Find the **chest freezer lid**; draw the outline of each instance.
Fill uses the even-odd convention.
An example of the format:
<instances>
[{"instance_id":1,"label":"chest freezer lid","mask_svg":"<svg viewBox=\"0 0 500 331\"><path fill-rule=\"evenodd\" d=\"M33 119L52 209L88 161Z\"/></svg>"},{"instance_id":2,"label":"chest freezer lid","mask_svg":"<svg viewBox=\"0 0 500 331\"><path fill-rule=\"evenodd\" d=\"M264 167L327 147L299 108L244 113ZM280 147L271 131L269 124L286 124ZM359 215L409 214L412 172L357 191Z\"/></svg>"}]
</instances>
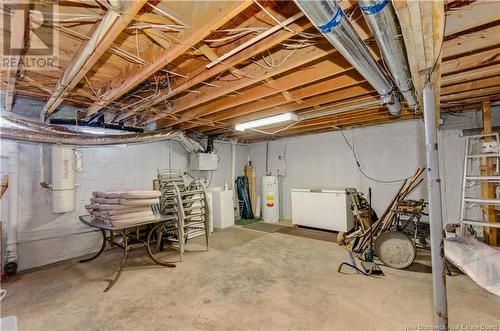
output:
<instances>
[{"instance_id":1,"label":"chest freezer lid","mask_svg":"<svg viewBox=\"0 0 500 331\"><path fill-rule=\"evenodd\" d=\"M314 188L297 188L291 189L291 192L301 192L320 193L328 193L345 194L345 192L346 188L334 187L329 187L331 188L325 187L318 187Z\"/></svg>"}]
</instances>

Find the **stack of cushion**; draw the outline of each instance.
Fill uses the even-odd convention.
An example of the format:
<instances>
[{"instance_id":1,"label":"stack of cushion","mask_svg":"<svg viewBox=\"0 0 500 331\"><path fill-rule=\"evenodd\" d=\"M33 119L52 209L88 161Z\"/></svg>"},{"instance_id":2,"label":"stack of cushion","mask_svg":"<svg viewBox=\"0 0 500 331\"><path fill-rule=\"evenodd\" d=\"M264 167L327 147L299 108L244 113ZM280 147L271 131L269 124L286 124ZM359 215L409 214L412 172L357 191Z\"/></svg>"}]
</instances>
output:
<instances>
[{"instance_id":1,"label":"stack of cushion","mask_svg":"<svg viewBox=\"0 0 500 331\"><path fill-rule=\"evenodd\" d=\"M159 203L160 191L126 191L104 192L95 191L90 199L91 203L85 206L89 213L94 217L96 221L104 222L114 226L122 226L151 221L156 219L151 209L151 205Z\"/></svg>"}]
</instances>

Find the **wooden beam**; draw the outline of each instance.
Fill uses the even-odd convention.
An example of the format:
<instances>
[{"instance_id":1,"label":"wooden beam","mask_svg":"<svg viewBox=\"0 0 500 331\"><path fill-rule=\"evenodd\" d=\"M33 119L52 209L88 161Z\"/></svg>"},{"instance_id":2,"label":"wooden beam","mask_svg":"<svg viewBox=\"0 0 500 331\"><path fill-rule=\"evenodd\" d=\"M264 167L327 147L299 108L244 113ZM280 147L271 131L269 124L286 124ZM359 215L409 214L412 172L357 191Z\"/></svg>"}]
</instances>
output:
<instances>
[{"instance_id":1,"label":"wooden beam","mask_svg":"<svg viewBox=\"0 0 500 331\"><path fill-rule=\"evenodd\" d=\"M434 71L433 74L435 77L435 86L434 90L436 121L438 128L440 124L440 113L441 81L443 50L444 45L445 23L445 4L444 0L435 0L431 2L432 8L432 45L428 45L433 49L431 63Z\"/></svg>"},{"instance_id":2,"label":"wooden beam","mask_svg":"<svg viewBox=\"0 0 500 331\"><path fill-rule=\"evenodd\" d=\"M185 23L189 24L190 28L185 30L180 38L183 43L176 44L171 47L158 56L155 61L143 67L132 67L125 70L114 79L106 84L112 88L103 95L103 100L96 103L87 109L86 117L88 117L134 88L156 72L161 69L197 44L215 30L219 28L252 4L251 0L235 1L223 1L214 5L208 2L197 2L198 6L203 6L205 20L195 20Z\"/></svg>"},{"instance_id":3,"label":"wooden beam","mask_svg":"<svg viewBox=\"0 0 500 331\"><path fill-rule=\"evenodd\" d=\"M366 110L357 112L352 112L353 117L342 119L333 117L319 121L315 124L297 128L293 127L278 134L272 136L250 131L245 131L245 133L235 133L230 136L247 141L261 139L264 137L271 137L274 139L287 136L311 133L317 133L320 131L329 131L338 130L335 128L343 128L357 126L377 125L394 121L407 120L415 118L415 114L412 112L403 111L400 117L392 116L387 110L382 112L379 108L375 114L370 109L370 113L366 113Z\"/></svg>"},{"instance_id":4,"label":"wooden beam","mask_svg":"<svg viewBox=\"0 0 500 331\"><path fill-rule=\"evenodd\" d=\"M483 127L483 133L492 133L491 113L490 102L487 101L482 103ZM487 227L484 227L485 242L492 246L498 246L500 242L499 229ZM490 176L494 174L494 163L492 158L481 158L481 175L486 176ZM482 198L495 198L495 187L494 183L488 182L481 182L481 194ZM496 222L496 211L494 205L485 205L482 210L483 214L483 219L487 222L493 223ZM491 139L486 139L486 141L491 141Z\"/></svg>"},{"instance_id":5,"label":"wooden beam","mask_svg":"<svg viewBox=\"0 0 500 331\"><path fill-rule=\"evenodd\" d=\"M490 65L496 64L500 62L500 47L496 47L496 48L484 50L467 56L463 56L459 58L446 62L442 64L442 73L447 75L452 73L456 73L462 71L468 71L474 68Z\"/></svg>"},{"instance_id":6,"label":"wooden beam","mask_svg":"<svg viewBox=\"0 0 500 331\"><path fill-rule=\"evenodd\" d=\"M186 121L197 116L203 116L223 110L228 109L222 116L208 117L214 120L224 120L229 117L228 113L236 111L230 108L256 99L260 99L267 96L299 86L301 83L294 84L298 81L305 85L311 82L307 77L314 78L318 77L320 79L324 77L320 73L331 72L336 75L335 68L327 68L333 65L331 61L326 60L313 66L310 74L305 70L291 73L290 75L282 76L276 81L279 89L275 90L266 85L260 85L245 91L236 98L227 98L199 106L183 114L182 120ZM269 104L267 99L265 102L260 102L262 109L273 106L276 106L284 103L281 97L276 97L277 103L273 104ZM459 44L456 39L448 42L453 42L452 47ZM186 125L186 128L193 128L196 124ZM224 95L230 91L223 91ZM447 49L447 41L444 49ZM480 33L478 37L483 36ZM444 93L452 93L447 91ZM485 30L480 31L484 33ZM472 48L465 48L467 50ZM304 96L297 96L301 98ZM337 60L331 60L334 62Z\"/></svg>"},{"instance_id":7,"label":"wooden beam","mask_svg":"<svg viewBox=\"0 0 500 331\"><path fill-rule=\"evenodd\" d=\"M223 62L216 65L206 70L203 68L196 76L185 79L181 79L166 93L162 95L145 105L141 106L141 108L146 109L153 106L201 83L226 71L240 63L269 49L293 36L294 33L284 30L280 30L267 38L241 51L236 55L229 58ZM186 103L194 98L197 103L204 102L204 95L198 92L195 96L183 98L178 103ZM293 30L300 32L312 27L312 23L306 23L302 24L292 24Z\"/></svg>"},{"instance_id":8,"label":"wooden beam","mask_svg":"<svg viewBox=\"0 0 500 331\"><path fill-rule=\"evenodd\" d=\"M193 97L187 97L174 105L174 112L176 113L188 110L183 115L187 118L201 116L213 112L226 109L259 98L274 94L290 88L297 85L293 84L288 85L283 90L279 88L274 88L269 84L264 84L251 89L249 92L244 92L236 98L227 98L208 103L207 102L226 95L252 85L261 81L301 66L333 53L334 49L332 48L325 50L321 48L311 47L298 50L289 57L287 61L277 68L267 68L264 63L263 68L259 65L262 61L257 64L253 63L245 67L246 76L233 82L223 81L217 81L218 89L200 88L200 95ZM290 50L282 50L273 56L280 61L290 54ZM314 77L314 73L321 74L313 68L310 77ZM325 67L329 65L327 59L321 62ZM345 68L349 68L350 64L343 59ZM191 110L188 109L196 106L203 102L207 104L202 105ZM277 79L280 81L273 85L280 86L283 80ZM334 60L341 57L337 55Z\"/></svg>"},{"instance_id":9,"label":"wooden beam","mask_svg":"<svg viewBox=\"0 0 500 331\"><path fill-rule=\"evenodd\" d=\"M447 36L469 30L479 26L487 24L499 20L498 5L498 1L482 0L478 1L472 1L465 5L458 8L452 8L447 14L447 18L445 35Z\"/></svg>"},{"instance_id":10,"label":"wooden beam","mask_svg":"<svg viewBox=\"0 0 500 331\"><path fill-rule=\"evenodd\" d=\"M216 61L214 60L218 59L218 55L209 47L205 44L203 44L198 48L207 59L211 61ZM244 73L237 69L233 67L230 67L228 70L236 76L242 76L245 74Z\"/></svg>"},{"instance_id":11,"label":"wooden beam","mask_svg":"<svg viewBox=\"0 0 500 331\"><path fill-rule=\"evenodd\" d=\"M50 98L51 94L45 93L34 92L31 90L23 90L19 88L16 89L16 94L42 100L47 100ZM93 103L85 101L66 97L65 96L64 101L65 103L77 106L89 106Z\"/></svg>"},{"instance_id":12,"label":"wooden beam","mask_svg":"<svg viewBox=\"0 0 500 331\"><path fill-rule=\"evenodd\" d=\"M465 110L471 107L476 110L481 107L482 102L487 101L491 102L500 100L500 94L489 94L489 95L473 97L459 100L455 101L448 101L442 103L442 109L455 109L459 108Z\"/></svg>"},{"instance_id":13,"label":"wooden beam","mask_svg":"<svg viewBox=\"0 0 500 331\"><path fill-rule=\"evenodd\" d=\"M377 94L367 83L363 83L356 86L350 87L338 90L305 100L303 104L289 103L279 107L271 107L254 113L243 111L235 114L225 122L227 127L230 127L236 124L262 118L276 115L287 112L293 112L308 113L313 111L320 107L326 107L331 108L352 106L354 104L368 101L378 100L372 96ZM203 132L211 128L203 127L197 129L198 132Z\"/></svg>"},{"instance_id":14,"label":"wooden beam","mask_svg":"<svg viewBox=\"0 0 500 331\"><path fill-rule=\"evenodd\" d=\"M356 72L351 72L351 75L347 74L336 77L320 83L298 89L292 93L293 98L301 99L302 101L299 105L305 108L310 107L310 102L317 99L311 98L325 93L332 92L339 90L346 90L346 88L355 86L363 83L364 79ZM280 94L277 94L269 98L263 99L260 103L259 101L239 106L221 111L206 117L208 119L218 121L222 121L236 117L243 115L255 114L255 116L259 116L259 111L271 108L276 108L287 104L296 105L293 100L289 101L286 97Z\"/></svg>"},{"instance_id":15,"label":"wooden beam","mask_svg":"<svg viewBox=\"0 0 500 331\"><path fill-rule=\"evenodd\" d=\"M382 110L380 107L376 107L372 109L367 109L368 111L363 110L363 113L359 113L354 116L346 118L341 118L335 115L322 117L303 121L294 126L293 130L305 129L318 126L327 124L336 126L362 122L368 123L374 120L377 120L383 118L387 119L394 116L387 111ZM406 110L401 112L401 116L404 116L410 114L414 117L414 113L411 113Z\"/></svg>"},{"instance_id":16,"label":"wooden beam","mask_svg":"<svg viewBox=\"0 0 500 331\"><path fill-rule=\"evenodd\" d=\"M5 81L7 85L5 89L4 101L5 111L11 111L13 106L13 99L14 97L17 73L20 68L20 64L21 56L25 47L25 37L28 30L29 32L29 22L28 18L29 8L29 1L22 6L17 5L14 10L9 10L7 4L3 3L1 8L4 12L3 15L8 15L9 11L11 13L10 22L11 23L10 27L4 27L4 31L8 31L6 37L11 39L9 41L10 48L13 52L6 57L12 59L9 63L14 63L15 66L7 70L7 73Z\"/></svg>"},{"instance_id":17,"label":"wooden beam","mask_svg":"<svg viewBox=\"0 0 500 331\"><path fill-rule=\"evenodd\" d=\"M172 42L167 39L163 34L162 32L156 30L156 29L150 28L152 29L144 29L143 32L148 36L155 42L161 46L162 48L167 49L171 47L172 43Z\"/></svg>"},{"instance_id":18,"label":"wooden beam","mask_svg":"<svg viewBox=\"0 0 500 331\"><path fill-rule=\"evenodd\" d=\"M498 25L458 36L457 37L446 41L443 48L443 59L473 52L478 50L500 45L500 23Z\"/></svg>"},{"instance_id":19,"label":"wooden beam","mask_svg":"<svg viewBox=\"0 0 500 331\"><path fill-rule=\"evenodd\" d=\"M199 100L209 101L257 83L265 79L285 72L323 57L334 52L333 48L324 49L315 47L311 47L298 50L284 63L280 66L276 68L271 68L261 67L257 64L253 63L245 67L246 76L233 81L223 81L219 80L216 82L218 89L210 89L206 87L201 87L197 96ZM235 105L239 104L240 98L225 98L224 100L211 103L217 109L226 109ZM188 96L183 99L185 105L178 109L184 109L195 106L199 104L194 97ZM199 110L192 110L196 113L188 113L185 117L195 117L197 112L203 112L210 111L210 106L206 105L201 105ZM287 50L282 50L278 52L279 59L283 59L291 51ZM266 84L263 88L271 93L278 93L279 91ZM165 123L160 119L157 124L159 128L170 124L170 122ZM146 124L156 120L160 117L154 117L146 119ZM248 100L245 96L243 100Z\"/></svg>"},{"instance_id":20,"label":"wooden beam","mask_svg":"<svg viewBox=\"0 0 500 331\"><path fill-rule=\"evenodd\" d=\"M310 67L299 70L273 80L273 84L274 88L266 84L257 85L246 90L239 94L237 98L226 98L197 107L182 114L182 118L191 118L213 114L210 118L218 118L222 120L235 111L235 107L242 105L245 110L246 103L258 100L257 103L263 109L289 102L281 92L298 88L300 89L288 93L294 98L302 99L309 96L313 96L325 92L364 80L361 76L352 70L349 63L337 52L334 55L323 61L314 64ZM305 88L305 90L299 87L329 77L333 77L329 79ZM335 76L350 70L352 71L340 77ZM263 99L265 98L274 95L272 99Z\"/></svg>"},{"instance_id":21,"label":"wooden beam","mask_svg":"<svg viewBox=\"0 0 500 331\"><path fill-rule=\"evenodd\" d=\"M496 86L500 86L500 76L495 76L493 77L487 78L464 83L460 84L453 85L442 88L442 96L449 94L458 93L465 91L471 91L484 88Z\"/></svg>"},{"instance_id":22,"label":"wooden beam","mask_svg":"<svg viewBox=\"0 0 500 331\"><path fill-rule=\"evenodd\" d=\"M451 94L441 97L441 101L444 102L456 101L458 100L474 98L490 95L496 95L500 94L500 86L495 86L491 87L483 88L472 91L466 91L464 92Z\"/></svg>"},{"instance_id":23,"label":"wooden beam","mask_svg":"<svg viewBox=\"0 0 500 331\"><path fill-rule=\"evenodd\" d=\"M138 0L136 1L120 1L124 6L123 11L102 38L90 56L85 61L81 68L79 63L81 54L78 51L74 56L72 60L68 65L57 85L55 90L61 89L64 91L59 95L54 93L55 100L44 109L47 116L54 112L57 107L61 104L66 94L70 91L82 80L89 70L93 67L103 54L104 54L139 11L146 2L148 0ZM66 82L66 76L70 73L77 68L78 72L75 77L70 77L70 81ZM93 33L99 33L98 29ZM52 98L48 100L50 102Z\"/></svg>"},{"instance_id":24,"label":"wooden beam","mask_svg":"<svg viewBox=\"0 0 500 331\"><path fill-rule=\"evenodd\" d=\"M491 77L500 75L500 63L495 65L478 68L474 68L471 70L461 72L453 74L446 75L442 77L442 86L445 86L462 83L479 79Z\"/></svg>"},{"instance_id":25,"label":"wooden beam","mask_svg":"<svg viewBox=\"0 0 500 331\"><path fill-rule=\"evenodd\" d=\"M444 34L444 1L440 0L428 1L394 0L392 2L400 22L403 36L407 51L411 74L415 85L416 93L421 102L422 92L425 84L431 79L431 72L438 77L436 88L436 101L439 102L439 91L440 83L439 79L441 70L441 50Z\"/></svg>"}]
</instances>

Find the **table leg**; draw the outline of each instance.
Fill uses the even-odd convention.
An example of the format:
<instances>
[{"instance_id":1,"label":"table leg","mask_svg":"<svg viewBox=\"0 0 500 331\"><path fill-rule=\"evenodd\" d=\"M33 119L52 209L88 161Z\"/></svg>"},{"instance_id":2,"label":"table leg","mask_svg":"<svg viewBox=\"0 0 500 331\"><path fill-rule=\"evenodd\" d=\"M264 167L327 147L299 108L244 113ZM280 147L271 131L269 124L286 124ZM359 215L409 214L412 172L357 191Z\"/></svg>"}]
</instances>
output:
<instances>
[{"instance_id":1,"label":"table leg","mask_svg":"<svg viewBox=\"0 0 500 331\"><path fill-rule=\"evenodd\" d=\"M146 249L149 256L151 260L157 264L167 267L168 267L172 268L177 266L174 263L162 262L155 257L152 252L150 244L152 235L155 231L161 231L162 226L164 226L164 224L158 224L151 229L148 234L146 242ZM157 236L157 241L162 239L162 237L159 233Z\"/></svg>"},{"instance_id":2,"label":"table leg","mask_svg":"<svg viewBox=\"0 0 500 331\"><path fill-rule=\"evenodd\" d=\"M93 260L103 253L104 250L106 246L107 237L106 239L106 233L104 229L100 229L102 236L102 245L100 249L97 253L97 254L89 258L80 260L80 261L78 262L83 263Z\"/></svg>"},{"instance_id":3,"label":"table leg","mask_svg":"<svg viewBox=\"0 0 500 331\"><path fill-rule=\"evenodd\" d=\"M119 271L118 272L114 278L104 291L105 292L107 292L116 282L120 276L126 261L128 250L127 238L124 232L120 231L115 231L122 236L123 240L123 255Z\"/></svg>"}]
</instances>

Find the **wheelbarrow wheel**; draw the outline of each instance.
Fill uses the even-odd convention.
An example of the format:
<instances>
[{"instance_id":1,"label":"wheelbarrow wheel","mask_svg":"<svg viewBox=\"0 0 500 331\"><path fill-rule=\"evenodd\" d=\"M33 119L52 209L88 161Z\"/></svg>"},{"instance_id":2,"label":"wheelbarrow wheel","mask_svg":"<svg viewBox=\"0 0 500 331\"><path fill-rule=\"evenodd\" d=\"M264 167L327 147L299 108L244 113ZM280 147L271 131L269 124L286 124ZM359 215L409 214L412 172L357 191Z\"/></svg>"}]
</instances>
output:
<instances>
[{"instance_id":1,"label":"wheelbarrow wheel","mask_svg":"<svg viewBox=\"0 0 500 331\"><path fill-rule=\"evenodd\" d=\"M411 265L416 258L417 250L415 245L409 236L403 233L395 231L392 231L383 233L376 238L374 245L376 255L386 266L397 269L403 269Z\"/></svg>"}]
</instances>

